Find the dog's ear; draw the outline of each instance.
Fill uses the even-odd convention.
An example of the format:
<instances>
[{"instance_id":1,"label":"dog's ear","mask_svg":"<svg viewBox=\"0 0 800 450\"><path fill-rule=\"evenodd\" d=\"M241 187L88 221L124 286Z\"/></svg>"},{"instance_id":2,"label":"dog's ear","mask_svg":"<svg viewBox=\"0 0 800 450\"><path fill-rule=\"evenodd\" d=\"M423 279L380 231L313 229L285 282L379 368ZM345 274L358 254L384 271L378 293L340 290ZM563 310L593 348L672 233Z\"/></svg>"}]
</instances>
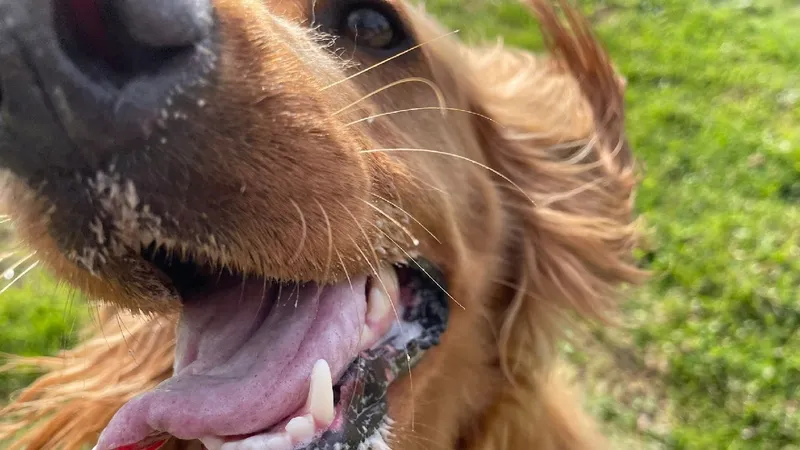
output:
<instances>
[{"instance_id":1,"label":"dog's ear","mask_svg":"<svg viewBox=\"0 0 800 450\"><path fill-rule=\"evenodd\" d=\"M510 229L508 268L503 304L499 306L499 355L503 371L509 382L509 389L485 420L487 448L522 448L533 441L545 448L600 448L602 440L588 419L575 416L579 409L568 401L559 376L552 372L557 363L555 342L567 320L576 313L584 318L606 320L614 310L616 289L622 284L641 282L646 275L635 266L632 252L637 240L637 224L632 215L633 199L637 176L634 158L625 136L623 95L625 83L590 30L587 20L566 1L526 0L537 17L549 51L545 56L498 47L465 50L469 79L462 81L471 108L493 120L473 120L488 164L509 179L500 181Z\"/></svg>"},{"instance_id":2,"label":"dog's ear","mask_svg":"<svg viewBox=\"0 0 800 450\"><path fill-rule=\"evenodd\" d=\"M505 282L514 299L502 307L505 311L501 337L503 360L512 364L537 349L534 360L548 364L542 344L551 341L563 319L572 311L590 319L606 319L614 308L614 294L619 284L639 282L645 275L632 262L632 252L637 240L637 226L632 216L633 197L637 176L634 158L625 135L624 110L624 81L594 35L586 18L567 0L524 0L537 17L549 52L540 55L499 45L487 48L465 46L454 39L441 39L448 33L424 14L413 19L420 42L436 44L420 48L430 56L434 79L452 103L476 113L459 133L479 142L481 155L467 155L481 160L503 176L496 180L501 191L510 233L509 277Z\"/></svg>"},{"instance_id":3,"label":"dog's ear","mask_svg":"<svg viewBox=\"0 0 800 450\"><path fill-rule=\"evenodd\" d=\"M645 276L631 260L638 229L632 217L633 194L637 179L634 159L624 133L623 79L616 72L609 58L591 32L586 19L564 0L557 9L551 2L530 0L550 51L546 56L502 48L465 50L471 79L467 90L472 109L493 118L493 122L475 118L475 126L488 163L514 183L506 183L504 200L513 232L509 264L511 274L506 281L513 298L505 306L500 337L500 352L506 374L513 378L530 375L533 364L550 364L554 341L565 318L574 312L591 319L606 319L613 310L616 289L620 284L638 282Z\"/></svg>"},{"instance_id":4,"label":"dog's ear","mask_svg":"<svg viewBox=\"0 0 800 450\"><path fill-rule=\"evenodd\" d=\"M537 16L550 51L548 55L539 56L501 48L471 51L473 107L497 122L475 120L490 165L510 179L517 186L508 186L504 197L515 234L512 248L517 249L509 261L514 273L508 281L515 294L507 307L501 334L501 352L510 375L513 366L531 358L531 349L536 349L535 359L540 362L547 359L542 353L569 311L593 319L605 319L613 309L615 292L620 284L640 281L644 274L632 262L632 250L636 243L636 224L632 217L633 195L637 179L634 159L624 133L623 80L615 71L608 56L593 35L585 18L564 0L559 11L550 2L530 0L530 5Z\"/></svg>"}]
</instances>

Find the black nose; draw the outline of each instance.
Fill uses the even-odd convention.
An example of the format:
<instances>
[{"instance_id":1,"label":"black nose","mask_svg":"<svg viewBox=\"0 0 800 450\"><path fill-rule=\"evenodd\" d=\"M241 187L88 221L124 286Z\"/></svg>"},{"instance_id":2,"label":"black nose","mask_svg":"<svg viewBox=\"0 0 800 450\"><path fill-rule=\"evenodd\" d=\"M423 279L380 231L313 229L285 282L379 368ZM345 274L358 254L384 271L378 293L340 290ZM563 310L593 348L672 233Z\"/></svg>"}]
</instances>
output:
<instances>
[{"instance_id":1,"label":"black nose","mask_svg":"<svg viewBox=\"0 0 800 450\"><path fill-rule=\"evenodd\" d=\"M208 36L212 23L211 4L208 0L53 0L57 30L62 45L80 62L85 62L84 58L102 62L124 80L125 76L134 76L138 73L152 70L164 63L172 56L201 41Z\"/></svg>"},{"instance_id":2,"label":"black nose","mask_svg":"<svg viewBox=\"0 0 800 450\"><path fill-rule=\"evenodd\" d=\"M145 138L164 123L166 108L181 100L175 97L207 82L216 64L214 33L214 14L211 0L0 0L0 160L0 166L13 168L25 162L27 172L44 169L43 165L73 168L108 159L106 153L128 142Z\"/></svg>"}]
</instances>

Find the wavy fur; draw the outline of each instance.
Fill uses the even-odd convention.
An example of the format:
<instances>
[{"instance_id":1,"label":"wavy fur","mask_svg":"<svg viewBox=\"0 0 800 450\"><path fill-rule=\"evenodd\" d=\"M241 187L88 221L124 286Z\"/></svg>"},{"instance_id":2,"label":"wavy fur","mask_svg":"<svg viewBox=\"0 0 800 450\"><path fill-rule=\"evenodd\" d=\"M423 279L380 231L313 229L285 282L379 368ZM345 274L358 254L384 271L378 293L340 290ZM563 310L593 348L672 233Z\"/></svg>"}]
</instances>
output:
<instances>
[{"instance_id":1,"label":"wavy fur","mask_svg":"<svg viewBox=\"0 0 800 450\"><path fill-rule=\"evenodd\" d=\"M497 260L505 269L492 272L505 275L493 281L495 295L485 310L496 341L493 348L473 347L492 356L503 380L492 399L469 407L480 411L458 430L457 448L481 450L532 449L601 449L603 438L591 419L584 414L560 373L556 342L573 316L605 321L614 310L616 289L620 284L639 282L644 276L630 261L637 236L631 210L636 179L634 160L624 135L623 82L589 30L587 22L565 1L558 1L560 8L544 1L528 0L539 20L551 54L536 55L499 46L492 48L468 48L453 40L440 43L432 59L454 80L446 89L455 90L470 109L492 119L470 118L471 131L481 147L487 165L506 176L520 190L504 185L502 211L507 253ZM76 348L54 358L17 358L3 369L33 366L49 372L19 394L0 414L6 422L0 430L0 440L15 439L11 449L77 449L92 444L115 411L131 397L152 387L171 374L174 334L169 317L146 322L110 308L103 311L101 329ZM435 37L439 26L421 15L410 18L416 27ZM196 444L174 442L176 450Z\"/></svg>"}]
</instances>

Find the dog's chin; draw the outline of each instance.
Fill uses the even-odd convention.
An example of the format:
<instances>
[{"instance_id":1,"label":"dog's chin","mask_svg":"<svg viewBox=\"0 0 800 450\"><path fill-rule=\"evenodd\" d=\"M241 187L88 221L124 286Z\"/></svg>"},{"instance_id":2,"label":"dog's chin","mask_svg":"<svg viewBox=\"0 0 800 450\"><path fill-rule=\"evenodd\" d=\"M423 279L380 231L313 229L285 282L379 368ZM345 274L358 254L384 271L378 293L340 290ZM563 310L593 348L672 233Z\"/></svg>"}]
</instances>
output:
<instances>
[{"instance_id":1,"label":"dog's chin","mask_svg":"<svg viewBox=\"0 0 800 450\"><path fill-rule=\"evenodd\" d=\"M426 261L418 259L381 267L372 275L349 274L343 282L325 285L314 282L281 282L261 277L224 272L220 275L195 262L174 262L163 252L144 251L144 255L160 271L180 296L183 306L178 326L174 375L154 389L129 401L118 411L100 437L96 449L155 449L172 437L187 440L199 439L210 450L263 449L267 450L383 448L389 436L392 421L388 415L387 392L392 382L410 371L428 349L437 344L448 320L448 306L442 273Z\"/></svg>"}]
</instances>

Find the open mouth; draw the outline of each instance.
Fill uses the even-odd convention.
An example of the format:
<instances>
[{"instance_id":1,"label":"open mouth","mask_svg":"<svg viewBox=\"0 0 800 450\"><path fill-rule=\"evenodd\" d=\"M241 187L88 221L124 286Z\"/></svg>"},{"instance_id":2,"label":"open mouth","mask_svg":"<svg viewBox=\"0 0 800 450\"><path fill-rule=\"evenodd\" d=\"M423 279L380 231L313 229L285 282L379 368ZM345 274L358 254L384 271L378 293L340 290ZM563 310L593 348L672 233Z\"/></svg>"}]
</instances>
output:
<instances>
[{"instance_id":1,"label":"open mouth","mask_svg":"<svg viewBox=\"0 0 800 450\"><path fill-rule=\"evenodd\" d=\"M281 282L227 273L217 276L194 262L171 263L165 251L145 250L144 255L167 276L183 300L183 309L178 326L174 375L154 389L131 400L120 409L103 432L96 449L157 449L170 437L201 440L209 450L266 450L383 448L389 430L387 391L392 382L410 371L426 350L437 344L449 318L442 274L423 259L383 266L373 275L352 276L339 284Z\"/></svg>"}]
</instances>

